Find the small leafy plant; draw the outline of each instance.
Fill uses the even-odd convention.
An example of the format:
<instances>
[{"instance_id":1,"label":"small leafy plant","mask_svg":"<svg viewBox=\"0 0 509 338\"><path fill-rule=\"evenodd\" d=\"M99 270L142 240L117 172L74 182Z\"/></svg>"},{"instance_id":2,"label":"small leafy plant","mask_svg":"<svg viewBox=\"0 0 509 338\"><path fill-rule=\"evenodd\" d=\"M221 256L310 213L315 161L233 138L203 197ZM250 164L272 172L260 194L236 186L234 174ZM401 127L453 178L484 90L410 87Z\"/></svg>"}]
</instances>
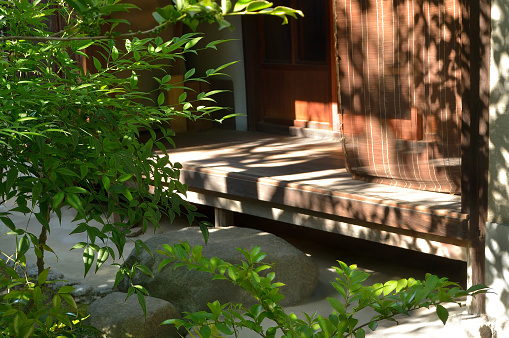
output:
<instances>
[{"instance_id":1,"label":"small leafy plant","mask_svg":"<svg viewBox=\"0 0 509 338\"><path fill-rule=\"evenodd\" d=\"M303 313L304 319L300 319L293 313L287 314L278 302L284 298L279 289L285 285L274 281L275 273L266 271L271 267L263 261L267 254L262 252L259 246L250 250L238 249L247 259L240 264L231 264L216 257L208 259L202 256L202 246L190 247L186 242L172 246L163 244L163 250L156 251L168 257L161 262L159 270L172 262L176 262L175 267L187 266L191 270L205 271L211 274L213 279L224 279L250 293L259 302L247 309L240 304L221 304L217 301L208 304L209 310L186 314L183 319L168 319L162 324L172 324L186 329L191 337L220 337L224 335L240 337L242 329L250 330L265 338L278 336L291 338L300 337L364 337L367 329L375 331L380 321L386 320L395 321L398 314L408 315L415 309L435 307L438 316L445 325L448 318L448 310L441 304L451 302L459 304L458 298L487 292L486 286L477 285L463 291L458 284L430 274L426 275L425 280L419 281L412 278L390 281L369 286L364 285L370 274L360 270L357 266L338 261L339 266L334 268L338 276L332 284L340 296L327 298L331 306L331 313L327 316ZM357 318L360 312L370 308L375 314L368 322L360 322ZM262 325L263 320L269 320L273 326Z\"/></svg>"},{"instance_id":2,"label":"small leafy plant","mask_svg":"<svg viewBox=\"0 0 509 338\"><path fill-rule=\"evenodd\" d=\"M44 337L74 337L78 329L91 333L96 331L94 329L81 325L83 319L80 315L76 304L71 294L74 289L72 286L63 286L55 292L47 288L48 284L58 282L46 280L50 269L46 269L38 276L37 280L31 280L27 275L23 265L18 263L10 266L0 259L0 333L2 337L27 337L31 336ZM21 276L17 271L22 270Z\"/></svg>"}]
</instances>

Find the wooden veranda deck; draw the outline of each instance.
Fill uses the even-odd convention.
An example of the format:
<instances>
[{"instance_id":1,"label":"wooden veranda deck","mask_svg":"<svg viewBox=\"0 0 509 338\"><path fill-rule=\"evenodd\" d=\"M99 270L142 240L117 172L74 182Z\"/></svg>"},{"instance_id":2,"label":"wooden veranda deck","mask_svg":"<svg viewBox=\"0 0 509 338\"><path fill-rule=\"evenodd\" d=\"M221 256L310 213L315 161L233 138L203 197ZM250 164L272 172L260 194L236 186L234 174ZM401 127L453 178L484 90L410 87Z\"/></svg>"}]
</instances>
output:
<instances>
[{"instance_id":1,"label":"wooden veranda deck","mask_svg":"<svg viewBox=\"0 0 509 338\"><path fill-rule=\"evenodd\" d=\"M170 150L170 159L183 165L181 181L189 186L188 198L191 202L216 207L216 226L232 225L232 212L243 213L317 229L461 260L467 260L468 232L468 215L460 213L460 196L414 190L355 180L350 175L345 169L341 142L279 135L256 132L244 132L212 129L206 131L180 134L175 139L176 149Z\"/></svg>"}]
</instances>

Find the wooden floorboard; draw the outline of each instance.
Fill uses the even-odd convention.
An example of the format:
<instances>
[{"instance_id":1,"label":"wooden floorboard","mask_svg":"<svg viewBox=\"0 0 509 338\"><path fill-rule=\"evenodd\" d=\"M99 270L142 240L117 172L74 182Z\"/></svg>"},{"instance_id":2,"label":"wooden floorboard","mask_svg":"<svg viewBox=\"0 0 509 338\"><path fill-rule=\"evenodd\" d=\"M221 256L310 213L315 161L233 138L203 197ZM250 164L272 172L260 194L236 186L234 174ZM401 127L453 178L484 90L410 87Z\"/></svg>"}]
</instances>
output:
<instances>
[{"instance_id":1,"label":"wooden floorboard","mask_svg":"<svg viewBox=\"0 0 509 338\"><path fill-rule=\"evenodd\" d=\"M343 218L345 222L357 223L367 227L376 225L390 231L464 246L468 239L468 216L460 212L460 196L402 188L352 179L345 168L341 142L262 133L219 130L206 131L181 134L175 138L176 149L170 149L170 161L182 163L181 179L192 190L232 199L237 198L270 203L277 207L290 207L302 213L309 212Z\"/></svg>"}]
</instances>

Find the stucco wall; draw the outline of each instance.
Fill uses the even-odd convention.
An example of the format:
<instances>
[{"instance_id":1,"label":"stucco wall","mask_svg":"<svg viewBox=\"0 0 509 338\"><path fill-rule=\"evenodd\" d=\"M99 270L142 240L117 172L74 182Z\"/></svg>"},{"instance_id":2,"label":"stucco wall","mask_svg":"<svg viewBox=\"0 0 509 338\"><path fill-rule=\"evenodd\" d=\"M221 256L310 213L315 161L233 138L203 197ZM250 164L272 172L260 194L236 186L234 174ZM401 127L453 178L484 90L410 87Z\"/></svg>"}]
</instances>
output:
<instances>
[{"instance_id":1,"label":"stucco wall","mask_svg":"<svg viewBox=\"0 0 509 338\"><path fill-rule=\"evenodd\" d=\"M492 288L495 293L487 295L487 312L490 317L509 319L509 2L505 0L492 0L492 25L491 48L490 77L490 118L489 123L490 133L488 222L486 229L486 283Z\"/></svg>"},{"instance_id":2,"label":"stucco wall","mask_svg":"<svg viewBox=\"0 0 509 338\"><path fill-rule=\"evenodd\" d=\"M489 210L488 217L489 221L509 224L509 109L509 3L505 0L494 0L492 10L492 24L490 82L490 151Z\"/></svg>"}]
</instances>

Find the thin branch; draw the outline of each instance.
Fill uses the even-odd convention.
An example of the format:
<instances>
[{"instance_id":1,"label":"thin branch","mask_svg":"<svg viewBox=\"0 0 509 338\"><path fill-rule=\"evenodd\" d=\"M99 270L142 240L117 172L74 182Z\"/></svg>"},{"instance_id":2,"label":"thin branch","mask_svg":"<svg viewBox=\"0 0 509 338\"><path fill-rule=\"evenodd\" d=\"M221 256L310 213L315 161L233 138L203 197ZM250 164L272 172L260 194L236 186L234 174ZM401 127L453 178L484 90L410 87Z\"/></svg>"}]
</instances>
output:
<instances>
[{"instance_id":1,"label":"thin branch","mask_svg":"<svg viewBox=\"0 0 509 338\"><path fill-rule=\"evenodd\" d=\"M116 38L123 38L142 35L146 35L155 32L168 26L171 22L168 21L148 30L128 33L118 34L114 35L114 34L98 36L92 36L70 37L61 37L49 36L45 37L39 36L0 36L0 41L24 40L37 41L72 41L95 40L106 40Z\"/></svg>"}]
</instances>

